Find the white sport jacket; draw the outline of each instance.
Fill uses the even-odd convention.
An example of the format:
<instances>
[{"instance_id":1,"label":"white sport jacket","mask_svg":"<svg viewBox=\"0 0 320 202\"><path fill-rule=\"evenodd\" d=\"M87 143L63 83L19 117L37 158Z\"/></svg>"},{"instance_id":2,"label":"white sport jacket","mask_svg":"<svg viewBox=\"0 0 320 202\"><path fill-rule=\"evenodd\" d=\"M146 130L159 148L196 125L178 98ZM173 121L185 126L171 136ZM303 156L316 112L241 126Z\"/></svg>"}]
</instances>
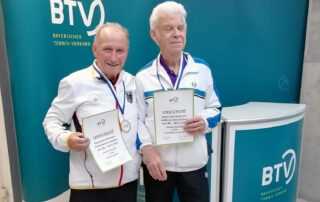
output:
<instances>
[{"instance_id":1,"label":"white sport jacket","mask_svg":"<svg viewBox=\"0 0 320 202\"><path fill-rule=\"evenodd\" d=\"M57 97L53 100L52 104L45 117L43 124L47 137L55 149L64 152L69 152L69 148L66 141L71 132L75 131L75 124L73 120L74 113L81 126L82 122L82 118L110 110L116 109L116 102L110 90L105 82L100 77L98 73L94 70L93 65L87 68L73 73L60 81ZM125 119L129 121L131 125L131 130L127 133L123 133L123 137L127 147L133 159L122 167L119 167L105 173L102 173L96 164L89 150L82 152L70 151L70 164L69 183L71 188L76 189L108 188L119 186L137 179L138 175L138 170L141 162L139 153L136 148L137 132L137 112L136 87L134 77L130 74L122 71L115 85L116 94L122 107L125 98L125 108L124 115ZM119 117L121 122L123 117L119 110ZM70 127L65 127L65 124L70 125Z\"/></svg>"},{"instance_id":2,"label":"white sport jacket","mask_svg":"<svg viewBox=\"0 0 320 202\"><path fill-rule=\"evenodd\" d=\"M194 89L194 116L200 116L206 121L206 132L211 132L212 128L216 126L217 122L220 121L221 103L218 96L210 69L206 62L200 59L192 58L190 54L184 52L182 57L186 57L187 63L183 72L179 86L179 89L185 88ZM140 144L137 145L139 149L148 145L154 145L155 141L154 128L153 92L165 89L177 89L172 84L168 75L160 63L160 53L157 58L148 64L136 75L137 89L137 95L139 110L139 119L144 123L145 127L139 127L138 133ZM195 135L195 139L193 143L189 143L170 145L163 145L155 147L159 153L167 170L170 171L180 172L191 171L199 169L206 165L208 160L208 147L204 133L199 135ZM176 84L178 83L178 78Z\"/></svg>"}]
</instances>

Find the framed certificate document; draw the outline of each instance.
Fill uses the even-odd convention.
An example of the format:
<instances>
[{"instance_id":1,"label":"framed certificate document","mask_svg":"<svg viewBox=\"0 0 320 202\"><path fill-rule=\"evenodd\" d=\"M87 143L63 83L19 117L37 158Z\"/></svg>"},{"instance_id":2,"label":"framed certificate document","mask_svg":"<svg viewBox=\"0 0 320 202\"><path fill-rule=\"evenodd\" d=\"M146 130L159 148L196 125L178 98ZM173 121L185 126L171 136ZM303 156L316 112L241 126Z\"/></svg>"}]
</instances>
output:
<instances>
[{"instance_id":1,"label":"framed certificate document","mask_svg":"<svg viewBox=\"0 0 320 202\"><path fill-rule=\"evenodd\" d=\"M132 158L126 146L122 136L119 124L118 110L114 110L105 112L88 117L82 119L83 135L91 140L89 148L98 166L102 172L106 172L114 168L118 167L131 160Z\"/></svg>"},{"instance_id":2,"label":"framed certificate document","mask_svg":"<svg viewBox=\"0 0 320 202\"><path fill-rule=\"evenodd\" d=\"M186 120L194 116L194 89L182 89L180 90L176 90L162 91L154 92L154 113L155 135L155 139L156 145L171 144L183 143L190 142L194 142L194 136L186 133L183 129Z\"/></svg>"}]
</instances>

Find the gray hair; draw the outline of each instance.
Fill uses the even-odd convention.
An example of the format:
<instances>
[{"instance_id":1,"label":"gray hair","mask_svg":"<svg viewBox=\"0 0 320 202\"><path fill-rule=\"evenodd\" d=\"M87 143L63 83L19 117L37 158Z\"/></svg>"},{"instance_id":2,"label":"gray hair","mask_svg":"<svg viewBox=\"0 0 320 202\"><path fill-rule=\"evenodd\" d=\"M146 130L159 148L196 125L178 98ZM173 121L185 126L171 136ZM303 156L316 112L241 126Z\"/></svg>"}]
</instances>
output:
<instances>
[{"instance_id":1,"label":"gray hair","mask_svg":"<svg viewBox=\"0 0 320 202\"><path fill-rule=\"evenodd\" d=\"M97 29L97 30L94 40L94 44L97 44L97 42L100 36L101 31L106 28L115 28L123 32L125 35L129 43L129 37L128 30L122 26L118 23L112 22L108 22L104 24L99 26Z\"/></svg>"},{"instance_id":2,"label":"gray hair","mask_svg":"<svg viewBox=\"0 0 320 202\"><path fill-rule=\"evenodd\" d=\"M182 16L184 21L185 27L187 26L186 21L187 12L186 11L183 5L174 1L167 1L157 5L153 10L151 15L149 19L150 27L150 29L156 29L158 24L158 20L161 15L165 15L178 14Z\"/></svg>"}]
</instances>

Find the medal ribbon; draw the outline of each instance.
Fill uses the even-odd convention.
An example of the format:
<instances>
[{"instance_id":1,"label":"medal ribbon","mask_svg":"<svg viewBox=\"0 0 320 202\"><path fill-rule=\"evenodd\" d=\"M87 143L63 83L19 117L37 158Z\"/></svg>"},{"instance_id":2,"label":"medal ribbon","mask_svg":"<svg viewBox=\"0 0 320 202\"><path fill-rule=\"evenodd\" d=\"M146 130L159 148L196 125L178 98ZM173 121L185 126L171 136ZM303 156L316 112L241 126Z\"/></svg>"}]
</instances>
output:
<instances>
[{"instance_id":1,"label":"medal ribbon","mask_svg":"<svg viewBox=\"0 0 320 202\"><path fill-rule=\"evenodd\" d=\"M186 64L185 59L184 61L184 56L182 53L181 58L179 72L178 80L177 81L175 85L177 87L175 88L176 90L180 88L179 87L181 80ZM164 88L160 79L158 68L160 62L159 61L158 59L157 64L157 77L161 86L164 91L166 89Z\"/></svg>"},{"instance_id":2,"label":"medal ribbon","mask_svg":"<svg viewBox=\"0 0 320 202\"><path fill-rule=\"evenodd\" d=\"M113 96L119 108L122 115L124 115L125 107L125 86L123 81L122 84L123 82L124 97L123 102L123 106L122 108L117 97L113 89L113 88L109 82L109 80L99 71L95 65L94 63L93 66L95 70L99 74L101 79L105 82L112 93Z\"/></svg>"}]
</instances>

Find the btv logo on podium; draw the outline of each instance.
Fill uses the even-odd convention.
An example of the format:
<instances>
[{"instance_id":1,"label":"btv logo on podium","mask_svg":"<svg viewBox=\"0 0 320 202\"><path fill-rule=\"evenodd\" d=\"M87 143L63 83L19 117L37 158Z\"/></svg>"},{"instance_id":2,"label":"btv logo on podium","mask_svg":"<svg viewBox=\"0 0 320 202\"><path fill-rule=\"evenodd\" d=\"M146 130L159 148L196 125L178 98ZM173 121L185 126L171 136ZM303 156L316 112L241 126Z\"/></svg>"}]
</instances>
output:
<instances>
[{"instance_id":1,"label":"btv logo on podium","mask_svg":"<svg viewBox=\"0 0 320 202\"><path fill-rule=\"evenodd\" d=\"M105 15L104 7L101 1L102 0L93 0L90 7L88 14L87 16L86 14L82 2L73 0L50 0L51 15L51 19L53 24L61 24L65 21L65 17L64 6L67 10L66 14L67 12L69 15L69 25L73 26L74 24L74 15L73 17L74 8L78 7L79 10L84 24L86 27L90 27L91 25L94 14L95 8L98 6L100 9L100 20L99 25L103 24L104 23ZM96 27L94 30L88 31L87 32L88 36L94 36L96 32Z\"/></svg>"},{"instance_id":2,"label":"btv logo on podium","mask_svg":"<svg viewBox=\"0 0 320 202\"><path fill-rule=\"evenodd\" d=\"M262 186L270 185L273 181L278 182L279 182L279 176L284 176L285 180L286 180L285 183L288 184L291 180L295 172L296 162L296 154L294 150L292 149L288 149L282 156L282 158L283 162L278 163L272 166L268 166L263 168L262 173Z\"/></svg>"}]
</instances>

